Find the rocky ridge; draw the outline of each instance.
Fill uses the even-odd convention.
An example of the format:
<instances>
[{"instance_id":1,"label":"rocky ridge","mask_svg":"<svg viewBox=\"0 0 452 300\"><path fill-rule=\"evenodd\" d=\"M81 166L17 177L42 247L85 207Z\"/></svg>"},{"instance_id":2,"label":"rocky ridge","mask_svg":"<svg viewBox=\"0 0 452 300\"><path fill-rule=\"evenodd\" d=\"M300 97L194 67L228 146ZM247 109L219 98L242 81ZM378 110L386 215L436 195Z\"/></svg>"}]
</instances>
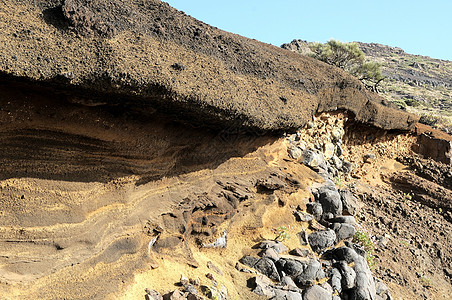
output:
<instances>
[{"instance_id":1,"label":"rocky ridge","mask_svg":"<svg viewBox=\"0 0 452 300\"><path fill-rule=\"evenodd\" d=\"M401 48L388 46L374 43L367 43L357 42L360 48L364 53L368 60L380 63L382 68L382 75L387 78L382 82L379 90L382 97L398 106L400 108L424 117L422 121L429 125L433 125L450 133L452 132L451 126L452 122L451 116L452 104L452 62L420 55L414 55L407 53ZM283 48L306 55L310 53L309 42L302 40L293 40L292 42L282 45Z\"/></svg>"},{"instance_id":2,"label":"rocky ridge","mask_svg":"<svg viewBox=\"0 0 452 300\"><path fill-rule=\"evenodd\" d=\"M411 115L394 111L381 104L382 98L365 90L360 82L340 70L306 57L301 57L279 48L217 29L194 19L158 0L149 1L145 4L141 1L103 1L71 0L59 1L51 0L26 2L20 1L10 1L0 6L0 78L4 81L24 81L53 90L57 93L65 95L69 101L94 105L132 106L146 112L157 110L171 114L190 122L212 126L244 126L267 130L295 129L303 126L313 114L338 109L345 109L354 112L356 120L383 128L407 130L413 127L417 119Z\"/></svg>"}]
</instances>

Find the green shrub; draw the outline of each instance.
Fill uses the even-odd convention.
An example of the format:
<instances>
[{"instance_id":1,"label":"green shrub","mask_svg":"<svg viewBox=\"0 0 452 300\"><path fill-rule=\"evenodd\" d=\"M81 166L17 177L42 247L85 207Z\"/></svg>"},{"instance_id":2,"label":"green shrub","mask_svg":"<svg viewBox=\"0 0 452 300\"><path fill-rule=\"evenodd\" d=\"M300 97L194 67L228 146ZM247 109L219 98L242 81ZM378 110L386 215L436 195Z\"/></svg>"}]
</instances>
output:
<instances>
[{"instance_id":1,"label":"green shrub","mask_svg":"<svg viewBox=\"0 0 452 300\"><path fill-rule=\"evenodd\" d=\"M433 114L425 114L421 116L419 122L423 124L428 125L432 127L433 127L439 122L440 118L440 117L432 115Z\"/></svg>"},{"instance_id":2,"label":"green shrub","mask_svg":"<svg viewBox=\"0 0 452 300\"><path fill-rule=\"evenodd\" d=\"M343 43L336 40L332 39L325 44L317 43L310 44L310 48L313 53L311 56L317 59L340 68L348 72L358 78L367 88L377 92L378 85L386 78L382 76L380 64L373 62L366 62L364 53L363 52L356 43Z\"/></svg>"},{"instance_id":3,"label":"green shrub","mask_svg":"<svg viewBox=\"0 0 452 300\"><path fill-rule=\"evenodd\" d=\"M407 105L404 100L400 99L396 99L398 100L393 100L395 101L391 102L401 109L405 110L407 106Z\"/></svg>"},{"instance_id":4,"label":"green shrub","mask_svg":"<svg viewBox=\"0 0 452 300\"><path fill-rule=\"evenodd\" d=\"M290 234L288 233L289 231L288 227L284 226L280 226L280 227L275 228L272 230L275 234L277 236L273 239L276 241L280 241L281 242L290 239Z\"/></svg>"},{"instance_id":5,"label":"green shrub","mask_svg":"<svg viewBox=\"0 0 452 300\"><path fill-rule=\"evenodd\" d=\"M404 98L404 100L406 104L406 105L414 107L420 106L418 105L422 104L418 101L414 99L406 98Z\"/></svg>"},{"instance_id":6,"label":"green shrub","mask_svg":"<svg viewBox=\"0 0 452 300\"><path fill-rule=\"evenodd\" d=\"M353 237L353 242L362 246L366 252L366 259L370 269L373 270L377 264L377 260L376 260L374 255L375 253L375 246L371 239L370 238L368 233L364 231L359 230L358 229Z\"/></svg>"}]
</instances>

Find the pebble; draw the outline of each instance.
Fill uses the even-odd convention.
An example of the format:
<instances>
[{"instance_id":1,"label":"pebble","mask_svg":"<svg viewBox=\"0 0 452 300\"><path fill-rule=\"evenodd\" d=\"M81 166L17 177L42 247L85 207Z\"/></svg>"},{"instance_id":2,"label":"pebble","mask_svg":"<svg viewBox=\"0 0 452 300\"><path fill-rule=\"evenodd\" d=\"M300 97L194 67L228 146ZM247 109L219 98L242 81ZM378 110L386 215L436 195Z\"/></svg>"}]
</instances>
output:
<instances>
[{"instance_id":1,"label":"pebble","mask_svg":"<svg viewBox=\"0 0 452 300\"><path fill-rule=\"evenodd\" d=\"M364 154L363 160L365 163L369 163L373 162L376 158L377 157L373 154L366 154L365 156Z\"/></svg>"},{"instance_id":2,"label":"pebble","mask_svg":"<svg viewBox=\"0 0 452 300\"><path fill-rule=\"evenodd\" d=\"M212 270L219 275L223 276L224 275L222 271L210 261L207 262L207 267Z\"/></svg>"},{"instance_id":3,"label":"pebble","mask_svg":"<svg viewBox=\"0 0 452 300\"><path fill-rule=\"evenodd\" d=\"M158 292L154 290L146 288L145 290L146 294L148 300L163 300L163 296Z\"/></svg>"},{"instance_id":4,"label":"pebble","mask_svg":"<svg viewBox=\"0 0 452 300\"><path fill-rule=\"evenodd\" d=\"M297 147L293 147L289 150L289 154L291 158L295 159L299 159L302 155L303 153L301 149Z\"/></svg>"}]
</instances>

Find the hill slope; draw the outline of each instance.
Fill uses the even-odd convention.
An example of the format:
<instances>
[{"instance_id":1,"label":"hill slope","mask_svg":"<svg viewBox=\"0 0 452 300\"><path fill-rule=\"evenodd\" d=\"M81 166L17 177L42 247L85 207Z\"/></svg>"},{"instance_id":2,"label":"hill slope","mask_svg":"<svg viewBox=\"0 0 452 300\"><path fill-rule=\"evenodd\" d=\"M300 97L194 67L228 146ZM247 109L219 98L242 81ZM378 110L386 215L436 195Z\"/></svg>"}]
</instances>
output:
<instances>
[{"instance_id":1,"label":"hill slope","mask_svg":"<svg viewBox=\"0 0 452 300\"><path fill-rule=\"evenodd\" d=\"M387 46L374 43L364 43L358 42L359 47L365 54L367 60L374 61L380 63L382 68L382 74L387 78L382 83L380 87L380 95L405 110L423 116L422 120L429 125L433 125L452 133L452 61L436 59L425 56L408 54L400 48ZM290 43L282 45L282 48L298 52L305 55L310 54L309 42L301 40L295 40Z\"/></svg>"},{"instance_id":2,"label":"hill slope","mask_svg":"<svg viewBox=\"0 0 452 300\"><path fill-rule=\"evenodd\" d=\"M442 117L444 119L437 125L449 125L449 131L452 125L452 61L436 59L425 56L409 54L398 48L376 44L359 43L360 47L369 59L381 63L382 67L382 72L387 78L382 85L382 91L381 95L409 111L422 115Z\"/></svg>"}]
</instances>

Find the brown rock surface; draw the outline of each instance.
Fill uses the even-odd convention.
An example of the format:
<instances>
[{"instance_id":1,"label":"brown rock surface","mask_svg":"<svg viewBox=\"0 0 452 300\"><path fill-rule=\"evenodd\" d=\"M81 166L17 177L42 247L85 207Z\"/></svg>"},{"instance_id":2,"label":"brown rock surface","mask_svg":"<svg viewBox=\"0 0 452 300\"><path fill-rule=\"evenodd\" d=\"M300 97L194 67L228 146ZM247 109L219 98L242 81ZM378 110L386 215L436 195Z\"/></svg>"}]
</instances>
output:
<instances>
[{"instance_id":1,"label":"brown rock surface","mask_svg":"<svg viewBox=\"0 0 452 300\"><path fill-rule=\"evenodd\" d=\"M396 197L401 194L382 175L406 168L392 159L408 152L416 138L397 134L386 129L410 129L416 121L412 116L381 105L380 97L365 90L359 82L340 70L284 50L222 31L195 20L159 1L81 1L26 1L11 0L0 4L0 269L0 296L9 299L137 299L144 297L145 288L157 289L161 292L173 290L182 273L191 279L200 278L201 284L208 284L208 261L218 267L224 275L214 274L220 284L225 284L232 298L252 299L256 297L246 286L250 274L236 271L234 267L240 257L259 251L250 247L261 240L274 238L274 229L296 223L290 229L293 236L308 225L295 222L293 208L304 209L311 196L309 185L323 180L310 169L287 156L288 142L264 131L288 129L303 126L317 112L340 109L349 111L351 123L344 138L344 156L351 159L365 182L391 191ZM450 194L450 190L437 186L419 178L407 178L401 188L408 191L413 187L424 194L413 198L421 206L445 203L440 216L450 217L450 205L440 193ZM440 239L441 260L434 274L443 276L440 269L450 262L450 239L447 231ZM450 168L429 180L442 185L450 179ZM228 248L206 248L215 244L226 232ZM367 164L362 163L362 156L374 152L377 160ZM291 250L301 246L293 237L287 244ZM450 283L441 282L445 294L450 291ZM396 291L404 282L391 280ZM400 264L405 275L412 271ZM330 115L321 117L328 124ZM313 130L302 133L301 137L311 134ZM371 214L366 220L379 217Z\"/></svg>"},{"instance_id":2,"label":"brown rock surface","mask_svg":"<svg viewBox=\"0 0 452 300\"><path fill-rule=\"evenodd\" d=\"M314 113L344 109L354 112L356 120L386 129L405 129L413 127L417 117L381 105L382 98L365 90L359 81L338 69L280 48L226 32L210 26L194 19L160 1L92 1L78 0L54 1L50 0L20 1L13 0L0 4L0 77L4 80L16 80L20 78L44 86L50 86L80 98L97 96L109 104L130 102L147 111L157 108L197 122L223 126L227 122L269 130L295 128L303 126Z\"/></svg>"},{"instance_id":3,"label":"brown rock surface","mask_svg":"<svg viewBox=\"0 0 452 300\"><path fill-rule=\"evenodd\" d=\"M452 165L452 136L444 132L426 125L419 123L417 123L415 127L415 132L418 137L417 140L417 145L415 145L413 150L422 155L426 158L431 158L437 161Z\"/></svg>"}]
</instances>

